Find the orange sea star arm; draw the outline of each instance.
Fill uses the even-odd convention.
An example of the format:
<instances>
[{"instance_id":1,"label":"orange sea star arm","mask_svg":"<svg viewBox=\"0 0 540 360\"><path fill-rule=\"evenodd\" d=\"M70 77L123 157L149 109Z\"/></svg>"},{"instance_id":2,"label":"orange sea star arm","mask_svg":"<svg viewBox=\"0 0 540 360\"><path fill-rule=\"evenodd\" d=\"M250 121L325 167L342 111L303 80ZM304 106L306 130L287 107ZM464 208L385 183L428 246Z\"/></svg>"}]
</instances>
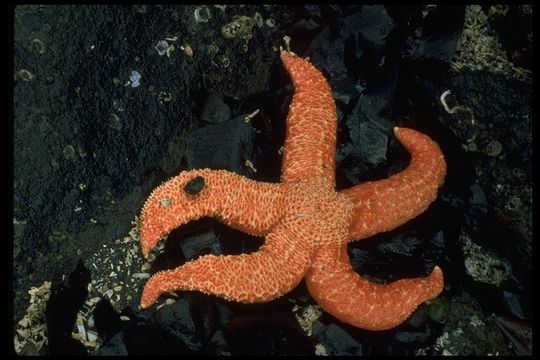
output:
<instances>
[{"instance_id":1,"label":"orange sea star arm","mask_svg":"<svg viewBox=\"0 0 540 360\"><path fill-rule=\"evenodd\" d=\"M145 286L141 299L141 307L146 308L155 302L162 293L183 290L197 290L202 292L216 295L227 299L245 303L266 302L276 298L290 291L300 282L308 268L314 251L313 243L303 238L307 233L301 230L307 225L303 220L291 221L286 225L280 224L272 233L267 236L265 244L257 252L249 254L222 256L206 255L172 270L160 272L152 276Z\"/></svg>"},{"instance_id":2,"label":"orange sea star arm","mask_svg":"<svg viewBox=\"0 0 540 360\"><path fill-rule=\"evenodd\" d=\"M289 110L286 122L287 132L283 151L282 182L295 182L305 177L322 175L328 179L328 183L335 187L335 158L336 136L336 108L331 89L320 71L308 62L287 51L281 51L281 57L284 65L292 79L295 90Z\"/></svg>"},{"instance_id":3,"label":"orange sea star arm","mask_svg":"<svg viewBox=\"0 0 540 360\"><path fill-rule=\"evenodd\" d=\"M443 290L443 275L440 267L435 267L429 277L404 279L384 285L376 284L365 280L361 277L351 268L347 250L347 243L339 247L328 245L323 246L318 250L313 263L306 275L306 282L309 292L322 308L340 320L354 326L369 330L384 330L392 328L400 324L408 318L418 305L425 301L436 297Z\"/></svg>"},{"instance_id":4,"label":"orange sea star arm","mask_svg":"<svg viewBox=\"0 0 540 360\"><path fill-rule=\"evenodd\" d=\"M255 181L231 172L223 170L200 169L182 172L155 189L145 203L141 213L141 224L140 228L142 249L145 256L153 248L162 236L166 235L174 229L190 221L206 216L211 216L232 227L253 235L262 236L266 235L282 217L285 206L285 190L281 184L266 183ZM198 177L204 178L204 184L199 192L195 194L190 194L184 190L188 182L193 181Z\"/></svg>"},{"instance_id":5,"label":"orange sea star arm","mask_svg":"<svg viewBox=\"0 0 540 360\"><path fill-rule=\"evenodd\" d=\"M350 196L357 205L349 231L349 241L366 238L378 233L391 230L404 223L414 218L425 210L436 199L438 189L443 183L446 171L446 164L442 153L438 145L427 136L414 130L405 128L394 128L395 135L411 154L411 161L407 168L401 172L386 179L365 183L340 191Z\"/></svg>"}]
</instances>

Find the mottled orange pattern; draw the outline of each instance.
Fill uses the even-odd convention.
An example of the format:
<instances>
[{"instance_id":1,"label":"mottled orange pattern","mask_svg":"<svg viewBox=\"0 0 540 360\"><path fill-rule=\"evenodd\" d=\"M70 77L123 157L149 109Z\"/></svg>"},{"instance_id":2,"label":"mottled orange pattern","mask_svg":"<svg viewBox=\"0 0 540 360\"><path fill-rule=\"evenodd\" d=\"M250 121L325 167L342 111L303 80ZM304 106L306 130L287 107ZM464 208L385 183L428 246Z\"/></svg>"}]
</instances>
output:
<instances>
[{"instance_id":1,"label":"mottled orange pattern","mask_svg":"<svg viewBox=\"0 0 540 360\"><path fill-rule=\"evenodd\" d=\"M227 171L204 169L185 171L155 189L144 205L141 215L141 242L143 254L147 255L161 238L175 228L203 216L211 216L236 229L266 238L264 245L255 253L230 256L202 256L175 269L156 273L146 284L141 299L141 308L150 307L165 291L196 290L245 303L266 302L286 294L305 278L310 294L328 312L342 321L368 330L384 330L400 325L422 301L436 297L443 289L443 274L437 266L428 277L399 280L385 285L374 284L363 279L351 267L347 252L347 243L393 229L423 212L436 197L445 175L446 165L439 147L428 137L411 129L395 128L394 133L411 154L411 162L405 170L387 179L358 185L340 192L335 192L336 112L331 90L323 75L308 62L287 51L281 51L281 58L294 83L295 91L287 119L287 131L283 156L282 181L278 184L258 182ZM189 181L199 176L204 178L204 187L191 195L184 188Z\"/></svg>"}]
</instances>

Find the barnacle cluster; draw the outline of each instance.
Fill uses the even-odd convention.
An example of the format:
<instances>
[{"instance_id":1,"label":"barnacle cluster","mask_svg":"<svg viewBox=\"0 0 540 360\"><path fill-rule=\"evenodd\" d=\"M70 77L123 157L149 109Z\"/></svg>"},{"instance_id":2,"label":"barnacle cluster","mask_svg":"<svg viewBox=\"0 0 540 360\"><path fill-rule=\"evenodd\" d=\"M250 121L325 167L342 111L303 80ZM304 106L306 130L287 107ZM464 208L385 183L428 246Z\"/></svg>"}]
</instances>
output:
<instances>
[{"instance_id":1,"label":"barnacle cluster","mask_svg":"<svg viewBox=\"0 0 540 360\"><path fill-rule=\"evenodd\" d=\"M530 70L514 65L508 58L494 30L490 27L489 22L490 17L504 15L508 10L508 5L492 5L486 15L480 5L468 5L466 8L464 28L456 54L452 62L452 69L456 71L463 69L480 70L484 70L494 74L504 75L522 81L530 81L532 73Z\"/></svg>"}]
</instances>

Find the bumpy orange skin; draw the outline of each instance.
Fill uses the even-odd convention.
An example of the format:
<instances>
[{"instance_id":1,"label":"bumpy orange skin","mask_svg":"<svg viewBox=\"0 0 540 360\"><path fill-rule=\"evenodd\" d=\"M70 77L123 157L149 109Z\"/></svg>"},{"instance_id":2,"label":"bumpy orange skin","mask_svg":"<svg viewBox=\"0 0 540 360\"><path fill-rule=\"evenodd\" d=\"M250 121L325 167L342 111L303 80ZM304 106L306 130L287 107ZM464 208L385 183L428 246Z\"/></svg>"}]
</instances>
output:
<instances>
[{"instance_id":1,"label":"bumpy orange skin","mask_svg":"<svg viewBox=\"0 0 540 360\"><path fill-rule=\"evenodd\" d=\"M203 216L212 216L230 226L248 233L266 237L265 243L256 253L233 256L202 256L175 269L156 273L146 284L141 299L141 308L150 307L165 291L196 290L245 303L266 302L288 293L305 277L310 294L327 311L342 321L367 330L385 330L399 325L424 301L435 297L443 290L443 274L438 266L427 278L402 279L382 286L362 279L351 267L347 252L347 243L395 228L420 214L434 201L445 177L446 165L439 147L428 137L411 129L394 128L395 135L411 154L411 162L405 170L385 180L365 183L339 192L335 191L336 112L331 90L323 75L308 62L287 51L282 51L281 58L294 83L295 91L287 119L287 133L284 148L281 184L257 182L227 171L204 169L182 172L156 189L146 201L141 214L141 241L143 254L147 255L160 239L176 227ZM197 194L188 194L183 187L197 175L205 178L205 186Z\"/></svg>"}]
</instances>

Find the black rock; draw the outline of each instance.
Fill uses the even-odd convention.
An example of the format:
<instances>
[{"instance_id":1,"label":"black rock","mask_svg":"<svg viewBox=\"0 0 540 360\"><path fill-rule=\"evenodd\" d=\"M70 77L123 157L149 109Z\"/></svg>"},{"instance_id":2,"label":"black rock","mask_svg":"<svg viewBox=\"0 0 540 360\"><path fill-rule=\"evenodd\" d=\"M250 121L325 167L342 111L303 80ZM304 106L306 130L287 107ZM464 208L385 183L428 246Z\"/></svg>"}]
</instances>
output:
<instances>
[{"instance_id":1,"label":"black rock","mask_svg":"<svg viewBox=\"0 0 540 360\"><path fill-rule=\"evenodd\" d=\"M521 356L528 356L532 355L532 330L531 326L525 323L508 317L491 314L488 319L495 323L512 344L516 355Z\"/></svg>"},{"instance_id":2,"label":"black rock","mask_svg":"<svg viewBox=\"0 0 540 360\"><path fill-rule=\"evenodd\" d=\"M198 332L198 326L193 319L189 302L185 299L180 299L173 304L164 307L153 314L153 323L169 344L177 344L180 350L185 349L196 351L201 350L204 341Z\"/></svg>"},{"instance_id":3,"label":"black rock","mask_svg":"<svg viewBox=\"0 0 540 360\"><path fill-rule=\"evenodd\" d=\"M272 319L268 317L254 316L236 316L226 326L225 337L228 341L230 345L231 355L314 355L314 350L313 343L305 336L297 324L284 322L277 319Z\"/></svg>"},{"instance_id":4,"label":"black rock","mask_svg":"<svg viewBox=\"0 0 540 360\"><path fill-rule=\"evenodd\" d=\"M231 119L231 111L228 105L223 101L222 97L214 93L210 93L206 98L203 106L203 110L201 114L201 119L211 123L219 123Z\"/></svg>"},{"instance_id":5,"label":"black rock","mask_svg":"<svg viewBox=\"0 0 540 360\"><path fill-rule=\"evenodd\" d=\"M50 298L47 303L46 308L45 315L47 327L49 350L51 355L65 355L86 354L86 350L83 344L71 337L71 333L75 325L76 315L83 304L88 294L87 287L91 279L90 271L85 267L83 261L79 260L77 266L67 277L63 282L53 285Z\"/></svg>"},{"instance_id":6,"label":"black rock","mask_svg":"<svg viewBox=\"0 0 540 360\"><path fill-rule=\"evenodd\" d=\"M476 221L486 215L488 210L488 205L487 198L482 188L479 184L473 184L469 189L471 196L469 200L469 213Z\"/></svg>"},{"instance_id":7,"label":"black rock","mask_svg":"<svg viewBox=\"0 0 540 360\"><path fill-rule=\"evenodd\" d=\"M195 130L191 133L187 140L185 156L189 168L192 169L208 167L214 169L225 169L244 175L249 174L253 174L253 170L245 164L247 159L254 163L255 141L254 143L255 133L254 128L250 122L246 122L245 117L250 114L243 114L227 121L215 124L211 124Z\"/></svg>"},{"instance_id":8,"label":"black rock","mask_svg":"<svg viewBox=\"0 0 540 360\"><path fill-rule=\"evenodd\" d=\"M106 342L115 335L122 330L123 326L120 316L114 309L109 302L109 301L104 298L102 298L97 304L94 310L93 315L94 320L96 328L100 337Z\"/></svg>"},{"instance_id":9,"label":"black rock","mask_svg":"<svg viewBox=\"0 0 540 360\"><path fill-rule=\"evenodd\" d=\"M102 356L125 356L130 355L124 343L124 336L123 332L119 332L107 341L102 344L99 349L91 353L91 355Z\"/></svg>"},{"instance_id":10,"label":"black rock","mask_svg":"<svg viewBox=\"0 0 540 360\"><path fill-rule=\"evenodd\" d=\"M314 335L324 347L328 355L342 355L355 356L363 355L362 350L362 344L358 343L353 337L336 324L325 325L319 321L315 321L313 324L313 331Z\"/></svg>"},{"instance_id":11,"label":"black rock","mask_svg":"<svg viewBox=\"0 0 540 360\"><path fill-rule=\"evenodd\" d=\"M425 327L424 331L401 331L396 334L396 340L405 344L414 344L421 348L422 344L432 336L432 333L429 327Z\"/></svg>"}]
</instances>

